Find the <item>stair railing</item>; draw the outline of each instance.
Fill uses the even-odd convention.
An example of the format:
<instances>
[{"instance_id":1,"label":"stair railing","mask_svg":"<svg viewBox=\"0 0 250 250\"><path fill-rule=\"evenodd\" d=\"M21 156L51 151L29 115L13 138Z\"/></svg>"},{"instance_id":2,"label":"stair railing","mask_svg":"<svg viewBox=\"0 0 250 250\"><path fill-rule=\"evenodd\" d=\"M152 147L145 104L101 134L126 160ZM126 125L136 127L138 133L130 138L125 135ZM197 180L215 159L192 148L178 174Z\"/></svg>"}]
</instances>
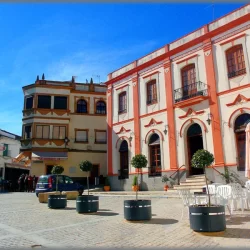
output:
<instances>
[{"instance_id":1,"label":"stair railing","mask_svg":"<svg viewBox=\"0 0 250 250\"><path fill-rule=\"evenodd\" d=\"M184 164L179 167L178 168L175 172L170 175L169 178L171 178L176 172L177 174L178 186L180 183L180 177L179 172L181 168L185 166Z\"/></svg>"}]
</instances>

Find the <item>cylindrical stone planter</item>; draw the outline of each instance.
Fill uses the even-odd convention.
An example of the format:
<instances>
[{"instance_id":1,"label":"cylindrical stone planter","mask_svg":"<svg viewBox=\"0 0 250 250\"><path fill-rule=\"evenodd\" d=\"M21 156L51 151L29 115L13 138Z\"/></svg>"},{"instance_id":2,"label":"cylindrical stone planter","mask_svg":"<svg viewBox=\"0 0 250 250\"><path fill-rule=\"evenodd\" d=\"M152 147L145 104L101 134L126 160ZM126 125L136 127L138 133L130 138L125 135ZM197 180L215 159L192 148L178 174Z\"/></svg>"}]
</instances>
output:
<instances>
[{"instance_id":1,"label":"cylindrical stone planter","mask_svg":"<svg viewBox=\"0 0 250 250\"><path fill-rule=\"evenodd\" d=\"M90 213L97 212L99 209L99 198L98 196L88 195L90 196L84 195L82 196L78 196L76 200L76 211L79 213Z\"/></svg>"},{"instance_id":2,"label":"cylindrical stone planter","mask_svg":"<svg viewBox=\"0 0 250 250\"><path fill-rule=\"evenodd\" d=\"M67 206L67 196L65 195L49 195L48 198L48 207L53 209L57 209L64 208Z\"/></svg>"},{"instance_id":3,"label":"cylindrical stone planter","mask_svg":"<svg viewBox=\"0 0 250 250\"><path fill-rule=\"evenodd\" d=\"M129 221L136 221L147 220L151 220L152 217L151 200L125 200L124 203L124 218Z\"/></svg>"},{"instance_id":4,"label":"cylindrical stone planter","mask_svg":"<svg viewBox=\"0 0 250 250\"><path fill-rule=\"evenodd\" d=\"M189 206L190 220L190 228L195 231L198 232L218 232L223 231L226 229L225 208L224 206L204 207L197 207Z\"/></svg>"}]
</instances>

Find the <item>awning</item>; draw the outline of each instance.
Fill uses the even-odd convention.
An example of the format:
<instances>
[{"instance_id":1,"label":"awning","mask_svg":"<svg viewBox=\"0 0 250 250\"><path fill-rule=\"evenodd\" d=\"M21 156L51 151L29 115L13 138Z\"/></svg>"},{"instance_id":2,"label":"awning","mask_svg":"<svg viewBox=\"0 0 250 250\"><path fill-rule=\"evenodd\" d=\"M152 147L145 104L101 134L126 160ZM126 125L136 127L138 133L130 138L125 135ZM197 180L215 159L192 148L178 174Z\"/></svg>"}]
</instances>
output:
<instances>
[{"instance_id":1,"label":"awning","mask_svg":"<svg viewBox=\"0 0 250 250\"><path fill-rule=\"evenodd\" d=\"M20 165L24 165L22 166L27 167L31 165L30 154L30 152L21 152L19 155L13 158L12 159L12 163L16 163Z\"/></svg>"},{"instance_id":2,"label":"awning","mask_svg":"<svg viewBox=\"0 0 250 250\"><path fill-rule=\"evenodd\" d=\"M5 163L5 166L9 168L14 168L19 169L30 170L30 166L25 165L17 163Z\"/></svg>"},{"instance_id":3,"label":"awning","mask_svg":"<svg viewBox=\"0 0 250 250\"><path fill-rule=\"evenodd\" d=\"M32 160L56 160L67 159L68 157L68 153L66 152L32 152Z\"/></svg>"},{"instance_id":4,"label":"awning","mask_svg":"<svg viewBox=\"0 0 250 250\"><path fill-rule=\"evenodd\" d=\"M159 145L160 143L160 138L158 137L159 138L155 138L155 140L153 140L148 144L151 146L155 145Z\"/></svg>"}]
</instances>

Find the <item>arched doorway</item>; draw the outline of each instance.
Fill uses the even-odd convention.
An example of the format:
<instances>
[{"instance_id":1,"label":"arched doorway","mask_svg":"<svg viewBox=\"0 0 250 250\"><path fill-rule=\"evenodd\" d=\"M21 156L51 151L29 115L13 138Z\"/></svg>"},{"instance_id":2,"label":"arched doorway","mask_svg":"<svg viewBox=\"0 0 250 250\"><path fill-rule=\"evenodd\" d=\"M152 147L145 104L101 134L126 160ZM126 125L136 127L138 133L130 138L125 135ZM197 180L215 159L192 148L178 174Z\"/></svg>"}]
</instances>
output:
<instances>
[{"instance_id":1,"label":"arched doorway","mask_svg":"<svg viewBox=\"0 0 250 250\"><path fill-rule=\"evenodd\" d=\"M202 149L203 149L203 144L202 131L200 125L196 123L194 123L188 128L187 133L187 141L188 153L189 171L189 175L199 175L204 174L204 170L199 168L193 168L191 164L191 161L192 157L197 150Z\"/></svg>"},{"instance_id":2,"label":"arched doorway","mask_svg":"<svg viewBox=\"0 0 250 250\"><path fill-rule=\"evenodd\" d=\"M250 121L250 114L245 113L237 117L236 121L235 119L234 129L236 141L237 150L238 168L239 171L245 171L245 155L246 135L245 130L247 125Z\"/></svg>"},{"instance_id":3,"label":"arched doorway","mask_svg":"<svg viewBox=\"0 0 250 250\"><path fill-rule=\"evenodd\" d=\"M126 140L123 140L120 146L119 153L120 151L120 174L119 172L120 179L127 179L128 177L128 172L129 174L128 167L128 144Z\"/></svg>"},{"instance_id":4,"label":"arched doorway","mask_svg":"<svg viewBox=\"0 0 250 250\"><path fill-rule=\"evenodd\" d=\"M160 138L158 134L154 133L155 134L152 134L149 140L149 160L150 164L149 171L149 177L160 176L161 176L161 169L162 171L161 164L161 153L160 142Z\"/></svg>"}]
</instances>

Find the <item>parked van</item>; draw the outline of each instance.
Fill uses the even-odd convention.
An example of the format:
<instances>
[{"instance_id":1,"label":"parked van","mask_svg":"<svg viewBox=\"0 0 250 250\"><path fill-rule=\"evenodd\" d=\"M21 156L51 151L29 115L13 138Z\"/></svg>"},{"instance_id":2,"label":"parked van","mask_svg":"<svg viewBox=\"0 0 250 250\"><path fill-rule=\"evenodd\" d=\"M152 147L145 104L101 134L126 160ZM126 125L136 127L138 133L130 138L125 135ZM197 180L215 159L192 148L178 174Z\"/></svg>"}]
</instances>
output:
<instances>
[{"instance_id":1,"label":"parked van","mask_svg":"<svg viewBox=\"0 0 250 250\"><path fill-rule=\"evenodd\" d=\"M57 175L51 175L53 174L49 175L43 175L39 177L37 182L35 191L36 195L37 197L39 193L47 192L51 192L56 190L56 179ZM84 187L78 183L74 182L69 176L62 175L58 175L58 191L75 191L84 190Z\"/></svg>"}]
</instances>

